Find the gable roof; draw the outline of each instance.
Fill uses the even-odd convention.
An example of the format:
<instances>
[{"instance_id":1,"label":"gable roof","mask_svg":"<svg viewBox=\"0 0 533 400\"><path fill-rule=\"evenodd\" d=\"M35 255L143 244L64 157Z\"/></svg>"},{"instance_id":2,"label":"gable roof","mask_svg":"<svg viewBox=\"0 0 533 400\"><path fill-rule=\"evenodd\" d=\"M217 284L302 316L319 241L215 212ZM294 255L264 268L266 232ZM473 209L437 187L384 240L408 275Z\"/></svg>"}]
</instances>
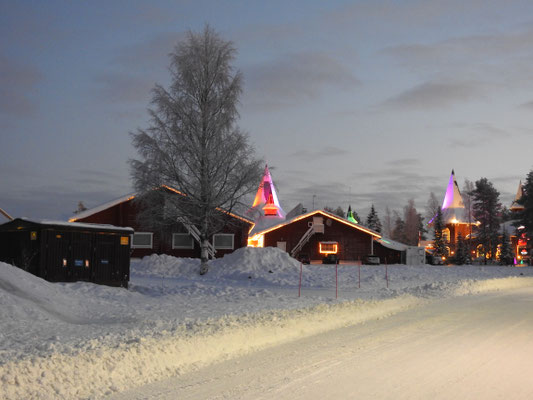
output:
<instances>
[{"instance_id":1,"label":"gable roof","mask_svg":"<svg viewBox=\"0 0 533 400\"><path fill-rule=\"evenodd\" d=\"M254 232L253 234L262 235L290 224L314 215L316 214L320 214L325 217L333 219L352 228L354 228L369 234L377 238L381 238L381 234L359 224L354 223L349 221L334 214L323 210L316 210L300 215L290 220L284 221L278 224L258 232Z\"/></svg>"},{"instance_id":2,"label":"gable roof","mask_svg":"<svg viewBox=\"0 0 533 400\"><path fill-rule=\"evenodd\" d=\"M126 202L132 200L140 194L137 193L130 193L95 207L76 214L67 221L71 222L75 222L81 219L83 219L113 207ZM243 221L252 225L255 223L252 220L248 218L233 212L229 212L220 208L216 208L219 210L235 218ZM161 187L177 194L185 196L184 194L176 189L166 185L162 185Z\"/></svg>"},{"instance_id":3,"label":"gable roof","mask_svg":"<svg viewBox=\"0 0 533 400\"><path fill-rule=\"evenodd\" d=\"M88 209L78 213L68 219L68 222L76 222L76 221L93 215L125 202L131 200L137 196L134 192L129 194L125 195L110 201L102 204L91 209Z\"/></svg>"}]
</instances>

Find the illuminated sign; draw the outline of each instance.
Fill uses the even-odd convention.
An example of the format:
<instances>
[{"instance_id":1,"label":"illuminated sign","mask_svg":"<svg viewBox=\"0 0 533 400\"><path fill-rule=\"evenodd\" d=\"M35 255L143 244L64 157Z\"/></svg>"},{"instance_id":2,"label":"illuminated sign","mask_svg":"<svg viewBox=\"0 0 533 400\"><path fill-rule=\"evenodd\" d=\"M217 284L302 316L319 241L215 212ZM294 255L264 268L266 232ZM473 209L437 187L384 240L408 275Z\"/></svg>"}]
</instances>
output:
<instances>
[{"instance_id":1,"label":"illuminated sign","mask_svg":"<svg viewBox=\"0 0 533 400\"><path fill-rule=\"evenodd\" d=\"M120 244L123 245L128 245L129 243L129 237L127 236L122 236L120 240Z\"/></svg>"},{"instance_id":2,"label":"illuminated sign","mask_svg":"<svg viewBox=\"0 0 533 400\"><path fill-rule=\"evenodd\" d=\"M338 252L338 243L336 242L319 242L319 253L324 254L337 254Z\"/></svg>"}]
</instances>

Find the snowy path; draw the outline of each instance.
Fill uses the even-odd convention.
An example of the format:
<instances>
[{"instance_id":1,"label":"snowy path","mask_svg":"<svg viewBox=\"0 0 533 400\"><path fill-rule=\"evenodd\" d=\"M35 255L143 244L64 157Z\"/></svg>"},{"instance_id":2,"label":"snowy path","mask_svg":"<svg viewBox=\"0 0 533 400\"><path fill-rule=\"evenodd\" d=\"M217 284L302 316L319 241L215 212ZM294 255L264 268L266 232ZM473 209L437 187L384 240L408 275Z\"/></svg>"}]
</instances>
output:
<instances>
[{"instance_id":1,"label":"snowy path","mask_svg":"<svg viewBox=\"0 0 533 400\"><path fill-rule=\"evenodd\" d=\"M299 399L334 398L389 399L533 399L533 288L523 288L441 300L382 319L317 335L207 367L199 371L112 396L113 400L132 399Z\"/></svg>"}]
</instances>

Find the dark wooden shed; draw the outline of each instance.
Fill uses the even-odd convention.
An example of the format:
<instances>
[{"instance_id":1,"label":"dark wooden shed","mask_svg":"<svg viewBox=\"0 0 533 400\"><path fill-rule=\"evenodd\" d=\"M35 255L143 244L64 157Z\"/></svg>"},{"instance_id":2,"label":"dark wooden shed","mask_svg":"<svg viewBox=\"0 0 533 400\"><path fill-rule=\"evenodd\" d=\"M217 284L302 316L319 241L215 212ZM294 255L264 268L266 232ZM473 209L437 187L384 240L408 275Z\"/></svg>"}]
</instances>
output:
<instances>
[{"instance_id":1,"label":"dark wooden shed","mask_svg":"<svg viewBox=\"0 0 533 400\"><path fill-rule=\"evenodd\" d=\"M130 271L130 252L132 229L107 225L53 221L35 221L17 218L0 226L0 261L14 265L48 281L59 282L85 281L112 286L128 287Z\"/></svg>"}]
</instances>

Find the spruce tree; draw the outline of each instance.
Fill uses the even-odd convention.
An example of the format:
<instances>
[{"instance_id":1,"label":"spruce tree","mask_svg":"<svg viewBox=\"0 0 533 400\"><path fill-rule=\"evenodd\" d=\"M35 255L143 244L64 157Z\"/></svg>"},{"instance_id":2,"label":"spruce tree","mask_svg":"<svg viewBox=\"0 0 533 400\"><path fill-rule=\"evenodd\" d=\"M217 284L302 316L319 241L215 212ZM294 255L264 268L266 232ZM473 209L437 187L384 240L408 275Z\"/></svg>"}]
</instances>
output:
<instances>
[{"instance_id":1,"label":"spruce tree","mask_svg":"<svg viewBox=\"0 0 533 400\"><path fill-rule=\"evenodd\" d=\"M533 237L533 170L528 173L525 182L523 186L523 193L522 198L517 202L524 206L524 210L520 212L519 216L520 224L524 226L524 231L529 239Z\"/></svg>"},{"instance_id":2,"label":"spruce tree","mask_svg":"<svg viewBox=\"0 0 533 400\"><path fill-rule=\"evenodd\" d=\"M455 264L459 265L463 265L468 263L469 259L469 253L468 246L465 240L461 234L462 233L459 233L457 238L457 242L456 251L454 259Z\"/></svg>"},{"instance_id":3,"label":"spruce tree","mask_svg":"<svg viewBox=\"0 0 533 400\"><path fill-rule=\"evenodd\" d=\"M444 227L442 212L441 207L438 207L436 215L434 219L434 251L433 255L439 257L447 256L447 252L445 243L442 234Z\"/></svg>"},{"instance_id":4,"label":"spruce tree","mask_svg":"<svg viewBox=\"0 0 533 400\"><path fill-rule=\"evenodd\" d=\"M372 203L370 211L367 217L366 224L367 227L379 233L381 233L382 229L382 226L377 213L375 210L374 206Z\"/></svg>"},{"instance_id":5,"label":"spruce tree","mask_svg":"<svg viewBox=\"0 0 533 400\"><path fill-rule=\"evenodd\" d=\"M424 222L424 218L421 213L418 213L417 216L418 216L419 226L419 236L420 240L426 240L426 235L428 232L426 225Z\"/></svg>"},{"instance_id":6,"label":"spruce tree","mask_svg":"<svg viewBox=\"0 0 533 400\"><path fill-rule=\"evenodd\" d=\"M503 230L501 245L500 246L500 265L513 265L514 263L514 257L511 246L510 239L508 233L506 229Z\"/></svg>"},{"instance_id":7,"label":"spruce tree","mask_svg":"<svg viewBox=\"0 0 533 400\"><path fill-rule=\"evenodd\" d=\"M478 227L478 239L483 248L485 255L485 264L487 263L487 259L494 260L497 249L500 225L501 205L499 202L499 193L486 178L482 178L475 182L475 188L473 194L473 214L475 219L480 223Z\"/></svg>"}]
</instances>

